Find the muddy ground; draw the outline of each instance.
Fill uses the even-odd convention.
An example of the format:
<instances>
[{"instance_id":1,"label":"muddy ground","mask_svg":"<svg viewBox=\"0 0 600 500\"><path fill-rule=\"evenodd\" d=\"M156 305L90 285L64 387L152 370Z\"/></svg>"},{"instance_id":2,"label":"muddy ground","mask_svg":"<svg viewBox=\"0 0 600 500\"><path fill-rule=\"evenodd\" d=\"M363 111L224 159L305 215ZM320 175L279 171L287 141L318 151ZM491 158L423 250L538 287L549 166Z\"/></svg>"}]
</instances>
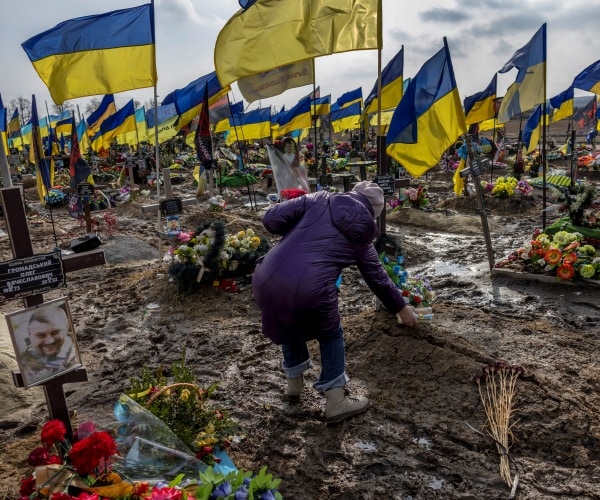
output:
<instances>
[{"instance_id":1,"label":"muddy ground","mask_svg":"<svg viewBox=\"0 0 600 500\"><path fill-rule=\"evenodd\" d=\"M156 236L157 212L143 212L141 207L155 202L153 195L116 207L118 234L103 239L107 265L69 274L66 288L44 294L46 300L67 295L75 322L78 341L90 382L66 386L67 402L80 419L110 423L114 403L141 367L167 366L185 353L201 384L220 383L215 398L228 408L243 430L243 438L228 451L238 469L257 470L264 466L282 481L279 491L288 499L508 499L511 490L499 476L499 453L486 432L486 419L474 377L486 365L501 360L525 368L517 382L510 454L513 461L512 474L518 473L517 499L600 499L600 366L597 353L600 341L600 293L598 288L491 275L475 199L453 199L449 174L441 172L427 176L433 203L428 211L408 209L386 214L387 230L404 254L408 271L429 276L437 295L433 320L411 329L397 324L393 316L374 307L373 296L355 269L344 270L340 304L347 341L347 367L351 390L369 395L373 405L367 413L334 426L324 423L324 398L309 387L318 375L319 354L315 343L310 346L315 365L299 405L282 401L285 384L279 349L261 335L260 318L246 282L239 293L229 293L207 286L190 297L177 297L162 257L167 245ZM48 416L41 389L15 389L9 371L16 368L6 338L1 356L0 465L0 498L15 498L18 478L30 471L26 461L29 451L38 444L39 428ZM519 246L542 224L540 193L536 190L532 201L491 203L489 221L495 260ZM232 230L250 227L264 235L261 223L263 204L256 211L243 204L248 199L231 197L223 214L209 213L206 194L197 205L186 206L183 218L184 230L210 218L221 218ZM54 214L56 237L49 222L31 229L36 252L46 252L82 233L76 222L59 209ZM194 197L194 189L187 182L173 188L183 198ZM18 299L0 305L5 314L24 307ZM12 259L9 241L0 239L3 260ZM36 207L35 190L25 190L28 205ZM256 197L262 202L265 187L259 184Z\"/></svg>"}]
</instances>

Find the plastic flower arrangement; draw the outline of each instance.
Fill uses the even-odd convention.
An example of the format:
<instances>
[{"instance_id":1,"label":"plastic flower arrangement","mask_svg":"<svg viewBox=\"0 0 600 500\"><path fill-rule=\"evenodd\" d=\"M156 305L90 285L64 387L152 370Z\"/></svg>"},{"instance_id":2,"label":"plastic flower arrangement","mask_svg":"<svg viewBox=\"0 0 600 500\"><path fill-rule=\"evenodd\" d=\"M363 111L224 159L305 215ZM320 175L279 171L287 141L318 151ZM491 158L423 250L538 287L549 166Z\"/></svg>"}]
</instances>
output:
<instances>
[{"instance_id":1,"label":"plastic flower arrangement","mask_svg":"<svg viewBox=\"0 0 600 500\"><path fill-rule=\"evenodd\" d=\"M57 208L55 207L60 207L64 205L68 202L68 198L66 194L60 189L56 188L52 188L48 190L48 191L45 197L46 204L50 207Z\"/></svg>"},{"instance_id":2,"label":"plastic flower arrangement","mask_svg":"<svg viewBox=\"0 0 600 500\"><path fill-rule=\"evenodd\" d=\"M544 233L536 234L534 239L497 263L495 267L513 267L534 273L543 273L554 275L560 280L570 280L578 278L591 279L600 279L600 259L594 246L583 243L583 237L581 233L564 231L559 231L552 236Z\"/></svg>"},{"instance_id":3,"label":"plastic flower arrangement","mask_svg":"<svg viewBox=\"0 0 600 500\"><path fill-rule=\"evenodd\" d=\"M205 223L189 233L183 232L179 234L177 245L169 249L166 260L171 261L168 274L177 280L178 292L188 294L196 290L199 283L206 277L205 281L213 281L221 277L231 277L251 274L258 259L268 251L270 244L266 239L257 235L251 228L233 233L226 233L225 224L221 221L214 221Z\"/></svg>"},{"instance_id":4,"label":"plastic flower arrangement","mask_svg":"<svg viewBox=\"0 0 600 500\"><path fill-rule=\"evenodd\" d=\"M501 198L513 196L518 182L516 178L511 176L505 177L498 177L491 191L492 196Z\"/></svg>"},{"instance_id":5,"label":"plastic flower arrangement","mask_svg":"<svg viewBox=\"0 0 600 500\"><path fill-rule=\"evenodd\" d=\"M404 299L407 304L417 307L431 307L435 299L435 293L428 278L420 275L411 276L403 267L404 259L402 255L397 256L395 260L390 260L386 253L381 253L379 256L381 262L388 275L396 285L400 289Z\"/></svg>"},{"instance_id":6,"label":"plastic flower arrangement","mask_svg":"<svg viewBox=\"0 0 600 500\"><path fill-rule=\"evenodd\" d=\"M263 467L258 473L234 469L224 473L208 467L195 478L187 479L183 473L169 481L161 477L144 476L149 480L133 481L118 472L118 459L116 442L108 432L97 430L93 423L88 422L80 424L72 445L65 440L66 431L64 423L59 420L51 420L42 427L41 439L43 446L35 449L29 454L28 462L36 471L20 480L19 499L60 500L98 500L102 499L125 500L153 499L158 500L208 500L220 498L233 498L241 500L279 500L283 498L278 489L282 479L277 479L267 472L267 467ZM60 449L63 453L63 459L58 453Z\"/></svg>"},{"instance_id":7,"label":"plastic flower arrangement","mask_svg":"<svg viewBox=\"0 0 600 500\"><path fill-rule=\"evenodd\" d=\"M196 458L209 465L220 462L219 458L214 456L215 451L229 447L238 426L229 416L225 409L216 407L210 398L217 388L217 383L203 389L185 363L185 352L181 359L171 365L169 378L161 366L154 371L144 367L139 375L130 379L131 387L128 396L161 420L188 448L196 454Z\"/></svg>"},{"instance_id":8,"label":"plastic flower arrangement","mask_svg":"<svg viewBox=\"0 0 600 500\"><path fill-rule=\"evenodd\" d=\"M125 498L136 499L147 490L147 486L124 481L119 474L113 471L112 459L117 450L115 441L109 432L98 430L92 422L81 423L72 443L67 442L65 424L60 420L51 420L44 425L41 432L42 446L31 451L28 458L29 465L36 468L35 473L27 476L21 482L20 492L21 498L60 499Z\"/></svg>"},{"instance_id":9,"label":"plastic flower arrangement","mask_svg":"<svg viewBox=\"0 0 600 500\"><path fill-rule=\"evenodd\" d=\"M224 199L221 195L215 195L209 199L209 211L214 212L220 212L226 207L226 203Z\"/></svg>"},{"instance_id":10,"label":"plastic flower arrangement","mask_svg":"<svg viewBox=\"0 0 600 500\"><path fill-rule=\"evenodd\" d=\"M427 187L423 186L419 186L418 188L409 188L407 192L407 196L410 201L411 206L418 208L423 208L429 205L430 201L428 196Z\"/></svg>"},{"instance_id":11,"label":"plastic flower arrangement","mask_svg":"<svg viewBox=\"0 0 600 500\"><path fill-rule=\"evenodd\" d=\"M431 307L435 299L435 293L428 278L420 275L416 275L413 277L409 277L400 287L405 301L410 305L417 307Z\"/></svg>"}]
</instances>

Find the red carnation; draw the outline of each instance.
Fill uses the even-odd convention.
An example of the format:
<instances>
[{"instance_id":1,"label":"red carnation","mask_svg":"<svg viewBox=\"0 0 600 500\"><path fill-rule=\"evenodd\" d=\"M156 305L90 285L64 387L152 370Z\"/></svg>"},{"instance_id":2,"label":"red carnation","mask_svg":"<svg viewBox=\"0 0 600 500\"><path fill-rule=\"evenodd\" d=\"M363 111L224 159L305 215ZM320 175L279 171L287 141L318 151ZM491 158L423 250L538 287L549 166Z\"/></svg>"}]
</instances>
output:
<instances>
[{"instance_id":1,"label":"red carnation","mask_svg":"<svg viewBox=\"0 0 600 500\"><path fill-rule=\"evenodd\" d=\"M66 431L65 423L58 419L54 419L46 423L43 427L41 433L41 440L47 447L51 447L56 443L61 442L65 439Z\"/></svg>"},{"instance_id":2,"label":"red carnation","mask_svg":"<svg viewBox=\"0 0 600 500\"><path fill-rule=\"evenodd\" d=\"M86 475L95 471L103 461L106 462L110 457L116 453L116 443L110 434L104 431L100 431L92 433L90 436L79 441L73 445L69 453L69 457L78 474L82 475Z\"/></svg>"},{"instance_id":3,"label":"red carnation","mask_svg":"<svg viewBox=\"0 0 600 500\"><path fill-rule=\"evenodd\" d=\"M30 452L28 459L28 463L33 467L42 466L40 465L58 464L62 463L62 459L58 455L50 453L47 448L43 447L38 447Z\"/></svg>"},{"instance_id":4,"label":"red carnation","mask_svg":"<svg viewBox=\"0 0 600 500\"><path fill-rule=\"evenodd\" d=\"M18 493L22 496L27 497L35 491L36 487L36 481L34 475L29 475L21 480L21 485Z\"/></svg>"}]
</instances>

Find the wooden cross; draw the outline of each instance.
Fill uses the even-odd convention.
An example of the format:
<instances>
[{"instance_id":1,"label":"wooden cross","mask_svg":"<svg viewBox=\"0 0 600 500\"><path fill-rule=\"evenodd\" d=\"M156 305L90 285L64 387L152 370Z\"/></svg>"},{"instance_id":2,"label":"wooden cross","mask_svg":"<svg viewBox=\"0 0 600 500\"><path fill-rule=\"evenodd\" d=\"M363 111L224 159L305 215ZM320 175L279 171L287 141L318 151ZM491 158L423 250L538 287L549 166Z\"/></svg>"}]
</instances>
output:
<instances>
[{"instance_id":1,"label":"wooden cross","mask_svg":"<svg viewBox=\"0 0 600 500\"><path fill-rule=\"evenodd\" d=\"M0 195L14 258L32 257L34 253L31 237L28 226L23 198L19 187L0 189ZM58 376L41 384L44 388L46 401L51 419L58 419L64 422L67 432L67 438L72 438L73 430L62 384L88 381L87 372L83 367ZM64 272L71 272L94 266L105 264L105 256L102 250L91 251L62 257ZM44 302L42 293L22 298L26 307L31 307L42 304ZM24 387L23 380L19 372L13 372L13 381L17 387Z\"/></svg>"},{"instance_id":2,"label":"wooden cross","mask_svg":"<svg viewBox=\"0 0 600 500\"><path fill-rule=\"evenodd\" d=\"M490 271L494 271L495 262L491 239L486 210L484 204L484 198L483 189L481 185L480 178L483 169L486 165L474 152L471 135L467 134L465 140L467 145L468 159L468 168L463 169L459 174L461 178L466 178L470 175L473 179L478 198L479 211L487 253Z\"/></svg>"}]
</instances>

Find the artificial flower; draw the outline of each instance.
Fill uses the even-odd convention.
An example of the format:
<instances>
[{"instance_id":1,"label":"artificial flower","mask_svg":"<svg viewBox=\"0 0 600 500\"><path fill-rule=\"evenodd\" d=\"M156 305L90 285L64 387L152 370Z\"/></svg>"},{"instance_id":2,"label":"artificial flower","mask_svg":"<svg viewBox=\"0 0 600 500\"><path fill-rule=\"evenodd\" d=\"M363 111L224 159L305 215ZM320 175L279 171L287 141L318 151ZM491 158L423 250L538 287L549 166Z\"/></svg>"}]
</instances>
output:
<instances>
[{"instance_id":1,"label":"artificial flower","mask_svg":"<svg viewBox=\"0 0 600 500\"><path fill-rule=\"evenodd\" d=\"M550 248L544 255L544 259L547 263L551 265L555 265L559 263L562 257L562 255L561 251L557 248Z\"/></svg>"},{"instance_id":2,"label":"artificial flower","mask_svg":"<svg viewBox=\"0 0 600 500\"><path fill-rule=\"evenodd\" d=\"M49 447L64 440L66 435L66 428L65 423L58 419L54 419L46 423L43 427L41 433L41 439L42 443Z\"/></svg>"},{"instance_id":3,"label":"artificial flower","mask_svg":"<svg viewBox=\"0 0 600 500\"><path fill-rule=\"evenodd\" d=\"M588 279L592 278L596 272L596 267L592 264L585 264L581 266L579 270L580 274L583 278Z\"/></svg>"},{"instance_id":4,"label":"artificial flower","mask_svg":"<svg viewBox=\"0 0 600 500\"><path fill-rule=\"evenodd\" d=\"M563 280L568 280L572 279L575 273L574 267L570 264L568 263L564 263L566 264L563 264L557 268L557 277L558 277Z\"/></svg>"}]
</instances>

